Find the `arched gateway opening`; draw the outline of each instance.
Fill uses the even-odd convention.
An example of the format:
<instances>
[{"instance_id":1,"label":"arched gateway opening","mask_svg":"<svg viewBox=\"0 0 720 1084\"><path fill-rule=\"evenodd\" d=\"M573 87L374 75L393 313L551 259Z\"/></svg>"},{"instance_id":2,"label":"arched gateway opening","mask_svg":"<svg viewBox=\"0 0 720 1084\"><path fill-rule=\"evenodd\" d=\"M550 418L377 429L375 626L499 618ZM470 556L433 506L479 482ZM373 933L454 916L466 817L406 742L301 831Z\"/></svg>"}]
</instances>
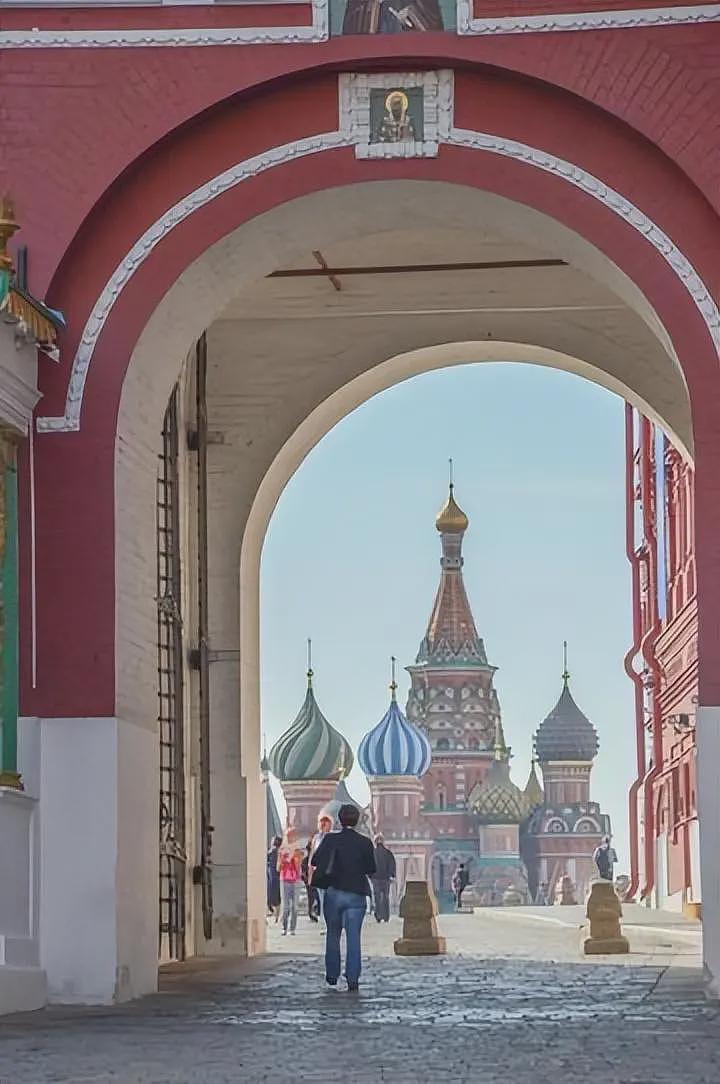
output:
<instances>
[{"instance_id":1,"label":"arched gateway opening","mask_svg":"<svg viewBox=\"0 0 720 1084\"><path fill-rule=\"evenodd\" d=\"M83 644L68 647L77 667L93 656L85 690L73 689L50 660L68 716L51 722L68 759L88 754L81 718L93 717L93 781L80 794L75 824L89 823L78 842L101 890L103 911L49 864L43 872L45 899L54 899L48 976L54 991L97 1000L135 996L156 985L159 927L161 959L215 952L262 952L264 945L266 796L260 774L259 647L259 567L266 526L283 488L312 446L355 406L411 375L450 364L519 360L573 371L618 393L660 424L697 470L698 583L704 584L704 605L714 606L717 557L707 539L719 514L702 485L720 459L710 420L715 390L717 314L702 281L683 253L653 219L584 169L520 143L452 128L436 159L372 161L356 157L350 135L340 127L338 141L314 136L245 161L225 188L227 168L170 208L160 198L141 241L122 247L107 223L92 223L78 240L77 263L98 273L68 285L68 296L87 317L84 334L76 333L73 374L41 421L36 453L39 489L63 488L79 457L95 455L74 515L97 526L98 550L85 579L88 544L63 546L67 587L37 615L38 659L59 660L65 650L62 609L69 600ZM707 731L717 735L720 650L700 613L700 703L709 711ZM49 795L45 848L66 829L63 795ZM102 838L90 830L91 809L110 793L113 812ZM706 958L714 975L713 895L706 896ZM689 194L685 225L701 231L703 211ZM90 915L79 946L67 933L79 911ZM42 695L30 690L26 699L42 717ZM160 811L160 891L158 895L158 807ZM704 847L713 846L715 827L708 828Z\"/></svg>"}]
</instances>

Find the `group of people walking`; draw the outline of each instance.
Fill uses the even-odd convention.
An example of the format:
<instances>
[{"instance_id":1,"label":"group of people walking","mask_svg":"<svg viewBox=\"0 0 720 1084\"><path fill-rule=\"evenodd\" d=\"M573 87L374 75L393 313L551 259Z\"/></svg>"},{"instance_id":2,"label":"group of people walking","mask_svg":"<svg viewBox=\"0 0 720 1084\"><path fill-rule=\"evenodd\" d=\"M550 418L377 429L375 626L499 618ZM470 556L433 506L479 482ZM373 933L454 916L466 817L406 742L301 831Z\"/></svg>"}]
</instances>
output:
<instances>
[{"instance_id":1,"label":"group of people walking","mask_svg":"<svg viewBox=\"0 0 720 1084\"><path fill-rule=\"evenodd\" d=\"M319 924L326 939L325 965L327 986L336 987L341 973L340 942L342 930L346 932L346 955L345 974L349 991L357 990L361 968L361 928L368 909L368 901L377 922L389 922L391 885L396 877L396 860L380 835L373 841L356 831L360 813L354 805L345 804L338 811L339 830L334 830L330 816L320 815L318 830L302 850L295 829L288 828L284 837L275 837L267 856L267 899L269 915L282 924L282 934L295 936L302 885L306 889L308 918Z\"/></svg>"},{"instance_id":2,"label":"group of people walking","mask_svg":"<svg viewBox=\"0 0 720 1084\"><path fill-rule=\"evenodd\" d=\"M282 924L283 936L296 931L303 885L305 890L307 914L311 923L318 924L324 934L325 928L323 908L324 890L313 882L314 855L325 836L334 830L330 816L324 815L319 818L317 831L302 850L299 845L296 830L288 828L285 837L275 836L267 856L267 898L268 914ZM370 911L378 923L389 922L391 888L396 876L396 862L392 851L386 847L382 835L376 835L374 850L376 870L370 877L371 892L368 897Z\"/></svg>"}]
</instances>

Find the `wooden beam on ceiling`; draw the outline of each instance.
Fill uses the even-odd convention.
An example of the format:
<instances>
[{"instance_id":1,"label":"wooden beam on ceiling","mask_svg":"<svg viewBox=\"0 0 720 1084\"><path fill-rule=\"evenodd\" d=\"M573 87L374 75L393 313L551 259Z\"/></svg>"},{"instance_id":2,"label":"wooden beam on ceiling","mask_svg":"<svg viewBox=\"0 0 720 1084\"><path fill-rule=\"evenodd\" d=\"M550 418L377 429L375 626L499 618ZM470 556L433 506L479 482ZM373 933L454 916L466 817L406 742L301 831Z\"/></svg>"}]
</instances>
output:
<instances>
[{"instance_id":1,"label":"wooden beam on ceiling","mask_svg":"<svg viewBox=\"0 0 720 1084\"><path fill-rule=\"evenodd\" d=\"M557 259L513 260L499 261L444 263L397 265L380 265L345 267L330 267L318 250L312 253L320 266L316 267L292 269L280 269L270 273L267 278L328 277L336 290L341 290L340 277L363 275L430 273L552 268L568 266L565 260Z\"/></svg>"}]
</instances>

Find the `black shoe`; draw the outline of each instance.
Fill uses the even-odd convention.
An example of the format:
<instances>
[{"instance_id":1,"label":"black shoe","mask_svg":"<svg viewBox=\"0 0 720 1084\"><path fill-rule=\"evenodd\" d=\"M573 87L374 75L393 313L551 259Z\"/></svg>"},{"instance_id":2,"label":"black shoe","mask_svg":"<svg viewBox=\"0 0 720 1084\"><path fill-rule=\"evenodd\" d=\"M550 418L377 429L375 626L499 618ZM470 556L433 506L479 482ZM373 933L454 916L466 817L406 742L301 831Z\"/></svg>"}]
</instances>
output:
<instances>
[{"instance_id":1,"label":"black shoe","mask_svg":"<svg viewBox=\"0 0 720 1084\"><path fill-rule=\"evenodd\" d=\"M359 982L352 982L348 981L347 987L349 992L359 992Z\"/></svg>"},{"instance_id":2,"label":"black shoe","mask_svg":"<svg viewBox=\"0 0 720 1084\"><path fill-rule=\"evenodd\" d=\"M338 982L338 980L337 979L333 979L327 976L326 976L325 980L327 985L328 985L332 987L336 987Z\"/></svg>"}]
</instances>

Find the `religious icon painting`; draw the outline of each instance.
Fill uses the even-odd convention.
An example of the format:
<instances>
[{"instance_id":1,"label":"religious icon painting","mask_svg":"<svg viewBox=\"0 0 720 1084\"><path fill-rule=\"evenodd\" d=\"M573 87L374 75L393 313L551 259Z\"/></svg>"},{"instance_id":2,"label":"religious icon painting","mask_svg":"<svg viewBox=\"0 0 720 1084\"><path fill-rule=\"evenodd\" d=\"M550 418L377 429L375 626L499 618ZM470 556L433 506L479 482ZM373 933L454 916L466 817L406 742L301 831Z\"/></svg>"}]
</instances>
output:
<instances>
[{"instance_id":1,"label":"religious icon painting","mask_svg":"<svg viewBox=\"0 0 720 1084\"><path fill-rule=\"evenodd\" d=\"M330 33L334 36L342 36L364 34L391 34L413 32L454 31L457 25L456 10L456 0L329 0L330 13Z\"/></svg>"},{"instance_id":2,"label":"religious icon painting","mask_svg":"<svg viewBox=\"0 0 720 1084\"><path fill-rule=\"evenodd\" d=\"M373 88L370 92L370 143L423 142L424 89L420 87L404 88L395 88L388 91L381 88Z\"/></svg>"},{"instance_id":3,"label":"religious icon painting","mask_svg":"<svg viewBox=\"0 0 720 1084\"><path fill-rule=\"evenodd\" d=\"M341 126L354 145L357 158L436 157L441 139L449 137L452 122L453 100L453 76L448 70L418 73L358 73L341 75L339 81Z\"/></svg>"}]
</instances>

